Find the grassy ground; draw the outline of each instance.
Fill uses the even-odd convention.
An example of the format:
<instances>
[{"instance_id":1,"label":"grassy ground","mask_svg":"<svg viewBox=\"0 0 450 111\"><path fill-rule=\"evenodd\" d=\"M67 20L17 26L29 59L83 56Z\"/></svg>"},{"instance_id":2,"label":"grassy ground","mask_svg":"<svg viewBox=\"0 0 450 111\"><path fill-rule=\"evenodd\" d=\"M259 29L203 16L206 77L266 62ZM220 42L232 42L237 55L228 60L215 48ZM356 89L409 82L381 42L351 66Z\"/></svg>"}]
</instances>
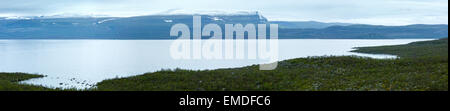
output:
<instances>
[{"instance_id":1,"label":"grassy ground","mask_svg":"<svg viewBox=\"0 0 450 111\"><path fill-rule=\"evenodd\" d=\"M432 41L416 42L405 45L384 46L374 47L368 47L356 48L358 49L352 52L355 52L365 53L374 54L390 54L397 55L403 58L416 58L414 59L423 58L437 58L448 59L448 38L443 38L443 39Z\"/></svg>"},{"instance_id":2,"label":"grassy ground","mask_svg":"<svg viewBox=\"0 0 450 111\"><path fill-rule=\"evenodd\" d=\"M326 57L314 57L293 59L279 62L278 69L271 71L259 71L257 65L239 68L235 68L203 71L177 70L167 70L131 77L108 80L103 81L97 84L97 88L90 90L95 91L393 91L433 91L437 90L444 91L448 91L448 39L441 39L441 40L422 42L417 42L406 45L359 48L353 52L358 52L380 54L391 54L398 55L402 58L396 59L375 59L352 56ZM32 75L20 73L0 73L0 91L37 91L59 90L37 86L18 84L19 81L41 77L40 75Z\"/></svg>"},{"instance_id":3,"label":"grassy ground","mask_svg":"<svg viewBox=\"0 0 450 111\"><path fill-rule=\"evenodd\" d=\"M54 89L47 88L40 86L28 85L24 84L20 84L17 82L34 78L39 78L44 76L40 75L36 75L21 73L0 73L0 91L45 91L56 90Z\"/></svg>"},{"instance_id":4,"label":"grassy ground","mask_svg":"<svg viewBox=\"0 0 450 111\"><path fill-rule=\"evenodd\" d=\"M223 69L203 71L177 70L168 70L131 77L108 80L103 81L97 84L97 90L104 91L206 91L306 91L399 91L423 91L448 90L448 39L423 42L417 42L406 45L359 48L355 52L392 54L399 55L401 59L375 59L351 56L329 57L316 57L293 59L280 62L278 68L272 71L259 71L257 65L240 68Z\"/></svg>"}]
</instances>

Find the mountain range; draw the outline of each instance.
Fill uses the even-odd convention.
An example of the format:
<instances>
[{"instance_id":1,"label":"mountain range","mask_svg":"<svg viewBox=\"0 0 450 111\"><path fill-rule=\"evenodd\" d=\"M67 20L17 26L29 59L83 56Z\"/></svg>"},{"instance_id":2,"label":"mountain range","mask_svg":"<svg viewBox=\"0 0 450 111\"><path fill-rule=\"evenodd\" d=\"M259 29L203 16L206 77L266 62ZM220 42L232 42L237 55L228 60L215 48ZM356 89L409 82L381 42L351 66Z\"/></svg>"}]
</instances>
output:
<instances>
[{"instance_id":1,"label":"mountain range","mask_svg":"<svg viewBox=\"0 0 450 111\"><path fill-rule=\"evenodd\" d=\"M176 37L169 37L170 28L175 24L182 23L192 26L192 15L184 14L178 15L155 15L128 17L46 17L42 16L38 17L28 17L0 18L0 39L176 39ZM217 24L222 27L226 24L279 24L279 38L284 39L305 39L309 38L320 39L387 39L410 38L437 38L448 37L448 25L425 25L389 26L367 25L361 24L339 23L326 23L311 21L300 22L280 21L270 21L257 12L256 13L238 14L228 14L202 15L202 24L205 25L211 23Z\"/></svg>"}]
</instances>

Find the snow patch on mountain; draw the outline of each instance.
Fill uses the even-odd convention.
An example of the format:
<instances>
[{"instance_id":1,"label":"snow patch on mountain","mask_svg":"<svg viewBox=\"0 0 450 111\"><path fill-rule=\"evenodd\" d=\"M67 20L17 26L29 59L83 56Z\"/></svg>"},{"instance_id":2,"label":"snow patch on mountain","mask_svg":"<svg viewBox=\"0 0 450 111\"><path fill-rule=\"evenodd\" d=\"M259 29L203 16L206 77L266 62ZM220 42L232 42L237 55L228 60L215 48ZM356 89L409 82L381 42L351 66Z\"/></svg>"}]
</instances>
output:
<instances>
[{"instance_id":1,"label":"snow patch on mountain","mask_svg":"<svg viewBox=\"0 0 450 111\"><path fill-rule=\"evenodd\" d=\"M81 14L74 14L64 13L62 14L56 14L48 15L32 16L12 16L4 17L0 17L0 19L13 20L22 20L39 19L46 19L63 18L97 18L112 17L107 15L90 14L83 15Z\"/></svg>"},{"instance_id":2,"label":"snow patch on mountain","mask_svg":"<svg viewBox=\"0 0 450 111\"><path fill-rule=\"evenodd\" d=\"M175 9L171 9L169 10L154 14L155 15L203 15L220 16L243 15L258 15L259 13L258 11L254 11L238 10L226 10L228 11L222 10L207 10L209 11L201 10L191 10Z\"/></svg>"},{"instance_id":3,"label":"snow patch on mountain","mask_svg":"<svg viewBox=\"0 0 450 111\"><path fill-rule=\"evenodd\" d=\"M10 20L19 19L23 20L27 20L32 19L32 17L28 17L14 16L10 16L12 17L7 17L3 19Z\"/></svg>"},{"instance_id":4,"label":"snow patch on mountain","mask_svg":"<svg viewBox=\"0 0 450 111\"><path fill-rule=\"evenodd\" d=\"M211 20L216 21L224 21L224 20L218 17L210 17Z\"/></svg>"},{"instance_id":5,"label":"snow patch on mountain","mask_svg":"<svg viewBox=\"0 0 450 111\"><path fill-rule=\"evenodd\" d=\"M114 20L117 20L114 18L110 18L112 19L105 19L98 22L96 23L98 24L102 24L102 23Z\"/></svg>"},{"instance_id":6,"label":"snow patch on mountain","mask_svg":"<svg viewBox=\"0 0 450 111\"><path fill-rule=\"evenodd\" d=\"M78 14L66 13L62 13L60 14L54 14L46 16L39 16L42 18L97 18L108 17L112 17L107 15L93 14Z\"/></svg>"},{"instance_id":7,"label":"snow patch on mountain","mask_svg":"<svg viewBox=\"0 0 450 111\"><path fill-rule=\"evenodd\" d=\"M173 21L174 20L166 19L163 21L167 23L172 23Z\"/></svg>"}]
</instances>

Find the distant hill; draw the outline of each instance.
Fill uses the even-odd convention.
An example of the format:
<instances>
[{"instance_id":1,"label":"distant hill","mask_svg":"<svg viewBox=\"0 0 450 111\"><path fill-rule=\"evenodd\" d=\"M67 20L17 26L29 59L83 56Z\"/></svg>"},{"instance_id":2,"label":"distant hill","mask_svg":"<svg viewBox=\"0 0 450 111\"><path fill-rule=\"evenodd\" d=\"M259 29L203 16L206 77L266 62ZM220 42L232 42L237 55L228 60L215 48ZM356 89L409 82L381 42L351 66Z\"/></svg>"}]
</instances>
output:
<instances>
[{"instance_id":1,"label":"distant hill","mask_svg":"<svg viewBox=\"0 0 450 111\"><path fill-rule=\"evenodd\" d=\"M290 21L271 21L268 23L273 24L278 24L279 26L279 28L288 29L306 29L310 28L315 29L319 29L326 28L332 26L346 26L353 25L355 24L345 23L327 23L312 21L294 21L296 22Z\"/></svg>"},{"instance_id":2,"label":"distant hill","mask_svg":"<svg viewBox=\"0 0 450 111\"><path fill-rule=\"evenodd\" d=\"M279 34L280 32L280 37L287 38L307 38L328 39L391 39L414 38L437 38L448 37L448 25L419 25L397 26L385 26L363 25L351 25L349 26L333 26L322 29L280 29Z\"/></svg>"},{"instance_id":3,"label":"distant hill","mask_svg":"<svg viewBox=\"0 0 450 111\"><path fill-rule=\"evenodd\" d=\"M174 37L170 37L169 34L171 26L178 23L183 23L192 26L192 15L153 15L149 16L125 17L85 17L31 17L13 18L0 18L0 39L177 39ZM205 25L210 23L214 23L224 27L224 24L235 24L237 23L246 24L250 23L255 24L264 24L275 23L280 25L279 38L283 39L306 38L337 39L372 39L395 38L439 38L448 36L448 25L420 25L398 26L384 26L360 25L340 23L300 22L269 21L263 16L258 13L247 13L249 14L202 15L202 24Z\"/></svg>"}]
</instances>

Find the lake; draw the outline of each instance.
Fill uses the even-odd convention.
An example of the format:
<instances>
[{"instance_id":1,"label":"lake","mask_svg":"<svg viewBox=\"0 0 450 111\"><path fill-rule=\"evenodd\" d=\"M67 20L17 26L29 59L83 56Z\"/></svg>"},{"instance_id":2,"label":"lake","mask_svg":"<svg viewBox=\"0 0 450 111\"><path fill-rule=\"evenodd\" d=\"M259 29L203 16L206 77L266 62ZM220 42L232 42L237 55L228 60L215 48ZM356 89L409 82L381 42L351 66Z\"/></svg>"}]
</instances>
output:
<instances>
[{"instance_id":1,"label":"lake","mask_svg":"<svg viewBox=\"0 0 450 111\"><path fill-rule=\"evenodd\" d=\"M199 70L225 68L241 67L260 63L258 60L175 60L171 58L169 48L174 40L0 40L0 72L21 72L46 75L46 77L24 81L21 83L41 85L49 87L72 88L88 88L103 80L120 77L126 77L156 71L163 69L173 69L177 68L186 69ZM313 56L338 55L356 55L382 59L389 58L395 58L395 55L384 55L362 54L349 52L355 47L391 45L405 44L416 41L423 41L431 39L382 39L370 40L348 39L281 39L279 42L279 60L283 60L295 58Z\"/></svg>"}]
</instances>

